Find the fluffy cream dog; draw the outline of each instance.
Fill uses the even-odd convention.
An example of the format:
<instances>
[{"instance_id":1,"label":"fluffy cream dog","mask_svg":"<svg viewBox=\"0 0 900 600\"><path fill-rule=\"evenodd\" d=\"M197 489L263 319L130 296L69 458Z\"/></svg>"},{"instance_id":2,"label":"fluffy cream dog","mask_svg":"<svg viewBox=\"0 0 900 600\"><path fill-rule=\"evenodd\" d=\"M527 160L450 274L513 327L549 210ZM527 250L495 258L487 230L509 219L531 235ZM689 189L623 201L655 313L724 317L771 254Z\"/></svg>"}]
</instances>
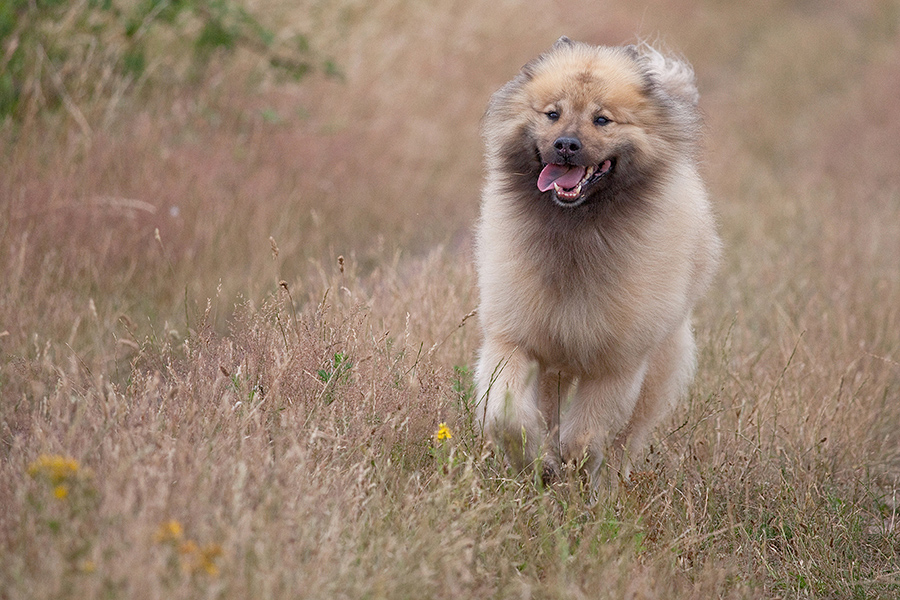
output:
<instances>
[{"instance_id":1,"label":"fluffy cream dog","mask_svg":"<svg viewBox=\"0 0 900 600\"><path fill-rule=\"evenodd\" d=\"M721 251L705 187L695 165L699 133L698 95L691 66L648 47L597 47L561 38L549 51L527 64L517 76L493 95L482 124L486 150L486 173L477 238L477 266L481 298L479 311L484 337L477 364L478 417L487 436L501 446L515 468L525 468L539 461L545 477L553 477L561 460L582 465L594 477L606 456L624 478L630 472L630 459L642 451L651 431L684 393L695 372L695 344L690 322L692 307L708 286Z\"/></svg>"}]
</instances>

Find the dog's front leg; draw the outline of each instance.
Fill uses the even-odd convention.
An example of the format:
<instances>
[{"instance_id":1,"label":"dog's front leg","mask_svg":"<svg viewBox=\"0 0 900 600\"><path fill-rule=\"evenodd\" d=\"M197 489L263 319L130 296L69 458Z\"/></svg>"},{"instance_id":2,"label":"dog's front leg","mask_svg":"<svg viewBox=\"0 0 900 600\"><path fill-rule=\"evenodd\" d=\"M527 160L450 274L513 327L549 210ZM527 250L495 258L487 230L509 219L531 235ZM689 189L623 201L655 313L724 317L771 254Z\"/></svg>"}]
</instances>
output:
<instances>
[{"instance_id":1,"label":"dog's front leg","mask_svg":"<svg viewBox=\"0 0 900 600\"><path fill-rule=\"evenodd\" d=\"M561 456L564 461L582 466L595 485L599 482L598 475L612 437L626 425L633 414L647 370L647 363L645 360L638 368L596 378L586 378L577 382L571 403L562 416L560 439Z\"/></svg>"},{"instance_id":2,"label":"dog's front leg","mask_svg":"<svg viewBox=\"0 0 900 600\"><path fill-rule=\"evenodd\" d=\"M547 425L539 407L538 397L540 369L538 363L516 346L488 337L480 353L476 374L478 401L476 405L476 414L486 436L502 449L513 467L518 470L538 466L546 473L555 472L557 464L555 452L547 452Z\"/></svg>"}]
</instances>

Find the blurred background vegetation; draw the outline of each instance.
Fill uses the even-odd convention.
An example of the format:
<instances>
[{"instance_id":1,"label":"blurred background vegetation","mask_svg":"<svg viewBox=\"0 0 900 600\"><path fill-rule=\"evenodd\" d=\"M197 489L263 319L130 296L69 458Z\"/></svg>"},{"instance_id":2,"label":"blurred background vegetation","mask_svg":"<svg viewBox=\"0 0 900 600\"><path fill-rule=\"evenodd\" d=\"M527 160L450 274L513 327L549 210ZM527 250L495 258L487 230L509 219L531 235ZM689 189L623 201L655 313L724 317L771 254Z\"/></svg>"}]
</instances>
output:
<instances>
[{"instance_id":1,"label":"blurred background vegetation","mask_svg":"<svg viewBox=\"0 0 900 600\"><path fill-rule=\"evenodd\" d=\"M82 111L82 106L100 104L112 111L122 95L139 93L144 84L183 84L199 77L215 53L233 53L239 48L246 48L263 56L269 65L299 79L313 67L307 38L298 33L289 40L280 40L243 6L231 0L119 0L11 0L0 7L0 46L4 51L0 66L0 117L20 121L34 118L39 112L64 107L86 134L92 130ZM332 63L325 61L325 67L333 69Z\"/></svg>"},{"instance_id":2,"label":"blurred background vegetation","mask_svg":"<svg viewBox=\"0 0 900 600\"><path fill-rule=\"evenodd\" d=\"M482 177L478 123L489 94L562 33L594 43L624 43L647 37L686 55L696 66L708 128L706 170L730 248L718 310L731 313L741 294L807 294L796 289L812 274L859 264L883 274L895 270L892 225L900 144L895 115L898 7L895 0L814 3L772 0L739 7L710 0L603 5L580 1L572 5L460 2L451 7L412 1L150 0L12 0L0 6L0 112L2 135L0 258L8 280L0 308L6 348L19 348L33 336L70 339L72 319L92 299L106 334L122 335L121 316L135 323L141 338L157 320L181 331L194 313L202 313L208 298L219 298L214 324L221 331L238 296L258 301L277 288L277 280L320 280L341 253L364 275L404 255L425 255L438 246L466 255ZM773 269L763 290L748 290L741 269L784 264L792 247L799 255L787 271ZM854 239L857 227L872 244L853 243L839 250L817 248L828 240ZM281 250L273 260L269 237ZM41 309L19 312L25 301Z\"/></svg>"}]
</instances>

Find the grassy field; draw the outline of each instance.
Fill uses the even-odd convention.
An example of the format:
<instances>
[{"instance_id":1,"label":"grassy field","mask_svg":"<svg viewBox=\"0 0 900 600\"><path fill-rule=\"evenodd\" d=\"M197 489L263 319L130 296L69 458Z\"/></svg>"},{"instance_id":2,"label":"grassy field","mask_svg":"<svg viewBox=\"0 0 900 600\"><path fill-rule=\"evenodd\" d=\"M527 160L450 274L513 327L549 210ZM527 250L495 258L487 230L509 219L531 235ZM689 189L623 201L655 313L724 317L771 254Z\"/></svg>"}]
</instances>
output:
<instances>
[{"instance_id":1,"label":"grassy field","mask_svg":"<svg viewBox=\"0 0 900 600\"><path fill-rule=\"evenodd\" d=\"M382 2L247 0L248 7L280 35L303 31L317 55L337 64L337 75L318 69L296 83L272 77L249 52L213 64L205 76L92 99L3 126L0 165L0 598L147 598L895 598L900 596L900 72L900 2L893 0L731 3L712 0L634 3L386 0ZM704 167L728 251L719 275L695 317L701 364L689 397L659 429L632 485L591 497L575 480L548 489L510 472L484 448L471 418L471 370L479 340L471 245L482 174L479 120L490 94L560 35L609 45L656 37L695 64L706 120Z\"/></svg>"}]
</instances>

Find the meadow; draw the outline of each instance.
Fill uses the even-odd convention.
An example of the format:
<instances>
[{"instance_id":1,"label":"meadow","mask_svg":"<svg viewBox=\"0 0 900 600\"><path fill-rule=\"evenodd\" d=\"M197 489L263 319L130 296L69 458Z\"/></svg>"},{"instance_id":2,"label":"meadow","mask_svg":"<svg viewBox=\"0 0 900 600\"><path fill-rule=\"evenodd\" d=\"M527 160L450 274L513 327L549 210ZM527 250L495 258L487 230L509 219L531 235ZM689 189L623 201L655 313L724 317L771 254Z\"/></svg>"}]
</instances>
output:
<instances>
[{"instance_id":1,"label":"meadow","mask_svg":"<svg viewBox=\"0 0 900 600\"><path fill-rule=\"evenodd\" d=\"M0 129L0 599L75 598L372 598L897 598L900 594L900 102L900 4L899 0L598 2L248 0L241 2L282 40L300 31L308 40L313 69L298 81L274 74L253 51L213 57L201 73L161 52L137 82L77 75L83 68L104 74L101 53L87 51L41 67L69 83L60 106L38 106ZM490 94L562 34L594 43L617 44L648 38L683 54L696 68L705 120L703 166L727 249L720 273L694 316L701 363L689 396L655 433L631 483L590 493L576 477L550 487L510 471L483 443L472 418L472 367L480 339L471 243L483 172L479 121Z\"/></svg>"}]
</instances>

